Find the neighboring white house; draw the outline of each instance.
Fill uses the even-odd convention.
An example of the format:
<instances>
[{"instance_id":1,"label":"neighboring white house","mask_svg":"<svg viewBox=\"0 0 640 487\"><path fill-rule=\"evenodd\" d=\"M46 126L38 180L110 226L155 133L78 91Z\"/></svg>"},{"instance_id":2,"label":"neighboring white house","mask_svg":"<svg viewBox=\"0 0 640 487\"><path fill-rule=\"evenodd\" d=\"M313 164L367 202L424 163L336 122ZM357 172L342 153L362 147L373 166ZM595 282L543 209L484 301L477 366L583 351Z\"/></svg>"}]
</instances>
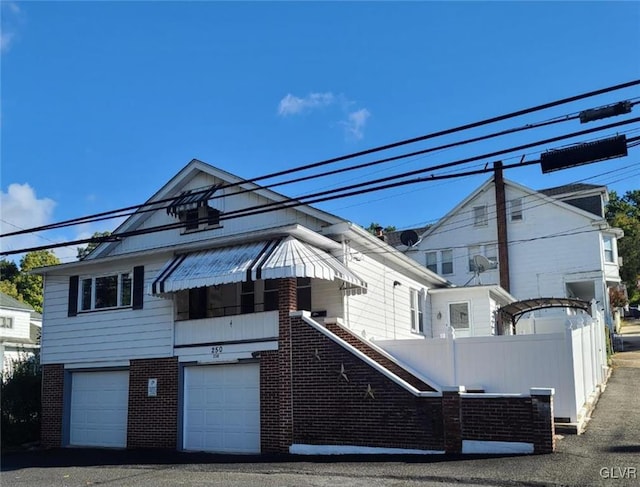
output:
<instances>
[{"instance_id":1,"label":"neighboring white house","mask_svg":"<svg viewBox=\"0 0 640 487\"><path fill-rule=\"evenodd\" d=\"M539 191L533 190L505 179L506 220L509 278L509 293L519 299L527 299L539 297L578 298L588 302L594 299L604 308L607 324L611 325L611 314L608 289L621 283L616 239L623 237L622 230L610 227L604 217L604 207L608 199L607 187L581 184L568 185ZM409 248L401 245L397 247L415 260L458 286L473 286L477 284L500 284L499 269L495 179L490 178L434 225L423 233L418 243ZM478 254L497 264L478 274L474 258Z\"/></svg>"},{"instance_id":2,"label":"neighboring white house","mask_svg":"<svg viewBox=\"0 0 640 487\"><path fill-rule=\"evenodd\" d=\"M33 356L34 350L39 349L40 335L43 317L27 304L19 301L3 293L0 293L0 361L3 374L10 374L16 362Z\"/></svg>"}]
</instances>

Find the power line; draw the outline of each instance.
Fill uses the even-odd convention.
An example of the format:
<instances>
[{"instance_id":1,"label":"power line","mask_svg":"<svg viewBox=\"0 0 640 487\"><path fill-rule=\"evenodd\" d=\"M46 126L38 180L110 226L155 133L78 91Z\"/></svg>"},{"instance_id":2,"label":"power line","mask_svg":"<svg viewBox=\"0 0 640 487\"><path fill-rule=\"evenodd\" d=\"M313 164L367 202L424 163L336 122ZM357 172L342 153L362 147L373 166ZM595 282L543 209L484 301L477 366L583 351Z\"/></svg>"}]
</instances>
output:
<instances>
[{"instance_id":1,"label":"power line","mask_svg":"<svg viewBox=\"0 0 640 487\"><path fill-rule=\"evenodd\" d=\"M229 183L218 188L220 190L262 180L302 171L398 147L478 127L501 121L579 100L619 90L640 84L640 79L588 92L498 116L413 138L403 140L393 143L293 168L268 174L251 179L245 179L235 183ZM140 208L172 202L174 198L166 198L150 203L144 203L65 221L59 223L31 229L32 231L53 229L73 224L78 224L132 215L124 212L137 209L138 213L143 212ZM380 160L378 164L439 149L434 148L416 152L401 156ZM270 187L297 182L321 176L315 175L275 184ZM0 236L9 236L20 235L19 231ZM201 191L196 191L191 194L203 193L211 189L207 188ZM559 119L553 119L546 123L557 123L552 120L564 121L561 116ZM351 170L368 166L360 165L360 167L345 169ZM329 172L323 176L334 174L338 172ZM100 218L111 214L111 218ZM483 140L484 136L476 140ZM148 210L153 211L158 208Z\"/></svg>"}]
</instances>

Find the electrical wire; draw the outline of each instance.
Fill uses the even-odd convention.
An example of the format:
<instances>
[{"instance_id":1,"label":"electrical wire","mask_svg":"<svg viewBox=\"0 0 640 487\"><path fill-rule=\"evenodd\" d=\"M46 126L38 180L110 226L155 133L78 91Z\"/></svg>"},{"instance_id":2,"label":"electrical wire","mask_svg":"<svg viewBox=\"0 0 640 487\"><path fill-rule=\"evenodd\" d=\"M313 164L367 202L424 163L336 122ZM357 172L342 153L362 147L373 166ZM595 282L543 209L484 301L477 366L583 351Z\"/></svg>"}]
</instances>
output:
<instances>
[{"instance_id":1,"label":"electrical wire","mask_svg":"<svg viewBox=\"0 0 640 487\"><path fill-rule=\"evenodd\" d=\"M219 190L255 182L322 166L414 143L474 128L527 114L579 100L626 88L640 84L640 79L628 82L558 100L521 110L444 130L357 152L273 173L220 186ZM79 224L100 221L100 217L110 215L114 218L132 215L124 212L137 209L140 214L141 208L171 202L175 198L167 198L148 203L149 202L87 216L59 222L58 226L48 225L31 229L33 231L48 230L72 224ZM398 158L409 157L421 153L421 150L407 155L388 158L377 163L389 162ZM310 177L300 178L286 182L277 183L276 185L289 184L309 179L313 177L324 177L316 175ZM19 235L18 231L0 236L3 237ZM193 191L194 195L208 191L210 187L199 191ZM547 122L552 123L553 120L564 121L562 116ZM324 175L336 174L333 171ZM159 208L153 208L148 211L154 211ZM427 149L427 151L437 150L439 149Z\"/></svg>"}]
</instances>

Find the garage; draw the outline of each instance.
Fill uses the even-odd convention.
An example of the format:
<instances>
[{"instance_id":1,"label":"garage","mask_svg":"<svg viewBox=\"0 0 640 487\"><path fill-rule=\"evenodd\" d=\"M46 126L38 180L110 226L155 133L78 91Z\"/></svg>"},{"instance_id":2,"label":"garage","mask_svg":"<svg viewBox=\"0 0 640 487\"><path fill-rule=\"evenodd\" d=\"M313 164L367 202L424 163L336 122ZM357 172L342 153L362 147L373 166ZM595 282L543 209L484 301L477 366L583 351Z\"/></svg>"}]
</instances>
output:
<instances>
[{"instance_id":1,"label":"garage","mask_svg":"<svg viewBox=\"0 0 640 487\"><path fill-rule=\"evenodd\" d=\"M69 444L75 446L126 447L127 437L127 427L129 376L128 370L111 371L74 372L72 376L70 414L70 427Z\"/></svg>"},{"instance_id":2,"label":"garage","mask_svg":"<svg viewBox=\"0 0 640 487\"><path fill-rule=\"evenodd\" d=\"M183 449L188 450L227 453L260 453L260 374L259 363L194 366L186 367L184 371Z\"/></svg>"}]
</instances>

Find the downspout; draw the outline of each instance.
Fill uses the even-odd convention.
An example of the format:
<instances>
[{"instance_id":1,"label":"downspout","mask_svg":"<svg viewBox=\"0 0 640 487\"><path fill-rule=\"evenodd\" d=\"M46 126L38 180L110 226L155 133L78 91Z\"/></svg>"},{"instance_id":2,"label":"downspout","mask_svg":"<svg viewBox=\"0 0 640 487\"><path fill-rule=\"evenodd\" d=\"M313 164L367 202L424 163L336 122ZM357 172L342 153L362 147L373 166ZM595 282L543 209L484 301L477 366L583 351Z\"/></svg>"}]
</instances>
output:
<instances>
[{"instance_id":1,"label":"downspout","mask_svg":"<svg viewBox=\"0 0 640 487\"><path fill-rule=\"evenodd\" d=\"M494 171L494 181L496 205L496 216L497 228L498 250L499 272L500 278L500 286L508 292L510 292L508 241L507 226L505 187L504 183L502 165L502 161L497 161L493 163Z\"/></svg>"}]
</instances>

